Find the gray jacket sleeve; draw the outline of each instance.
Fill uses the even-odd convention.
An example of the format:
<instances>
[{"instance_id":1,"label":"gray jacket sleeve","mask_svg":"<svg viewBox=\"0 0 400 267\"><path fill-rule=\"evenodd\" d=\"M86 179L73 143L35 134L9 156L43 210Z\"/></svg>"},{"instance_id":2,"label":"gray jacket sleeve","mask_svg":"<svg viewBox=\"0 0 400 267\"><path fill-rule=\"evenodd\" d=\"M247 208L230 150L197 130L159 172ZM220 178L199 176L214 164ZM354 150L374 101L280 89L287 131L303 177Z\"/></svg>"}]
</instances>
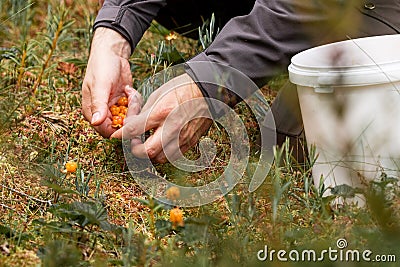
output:
<instances>
[{"instance_id":1,"label":"gray jacket sleeve","mask_svg":"<svg viewBox=\"0 0 400 267\"><path fill-rule=\"evenodd\" d=\"M166 0L105 0L105 1L96 18L94 28L101 27L105 27L110 28L120 33L124 38L128 40L133 51L143 34L148 28L152 20L154 19L161 8L166 5Z\"/></svg>"},{"instance_id":2,"label":"gray jacket sleeve","mask_svg":"<svg viewBox=\"0 0 400 267\"><path fill-rule=\"evenodd\" d=\"M292 56L299 52L314 46L350 38L354 38L376 34L391 34L396 33L392 28L379 26L377 19L365 26L365 20L372 19L361 12L364 4L357 1L315 0L257 0L251 12L245 16L235 17L226 24L209 48L192 59L191 62L205 61L219 63L233 67L246 75L259 87L263 86L272 78L286 70ZM235 105L244 96L248 96L254 91L241 92L241 98L229 90L222 90L210 84L198 82L204 95L212 98L221 100L231 106ZM379 5L379 2L391 2L388 0L377 0L375 12L381 8L381 14L389 11L394 5ZM216 107L210 106L211 110L214 116L224 112ZM195 77L196 72L188 70L189 74ZM375 33L370 29L381 29Z\"/></svg>"}]
</instances>

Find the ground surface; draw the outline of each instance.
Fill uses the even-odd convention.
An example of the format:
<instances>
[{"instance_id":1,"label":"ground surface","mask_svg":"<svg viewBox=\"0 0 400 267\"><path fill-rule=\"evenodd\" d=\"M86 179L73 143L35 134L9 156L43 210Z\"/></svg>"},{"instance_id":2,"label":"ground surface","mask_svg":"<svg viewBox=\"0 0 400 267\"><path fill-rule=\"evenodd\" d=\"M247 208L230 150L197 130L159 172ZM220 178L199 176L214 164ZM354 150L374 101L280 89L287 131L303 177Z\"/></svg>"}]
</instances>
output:
<instances>
[{"instance_id":1,"label":"ground surface","mask_svg":"<svg viewBox=\"0 0 400 267\"><path fill-rule=\"evenodd\" d=\"M97 1L64 1L68 8L55 1L0 1L0 253L0 266L259 266L321 266L318 256L324 249L338 250L338 255L349 250L338 248L337 240L346 241L348 249L361 251L372 250L371 260L379 256L387 261L399 260L400 236L399 211L400 203L399 190L390 176L367 187L368 208L360 209L351 205L331 206L328 198L322 196L322 189L310 186L310 166L297 166L283 150L279 166L274 164L263 185L251 195L247 190L250 179L251 165L242 180L226 197L205 206L193 208L182 208L184 224L180 225L170 221L170 211L173 207L160 204L142 191L128 172L120 141L104 139L95 132L82 117L80 92L87 59L93 20L97 11ZM198 42L178 35L170 37L169 31L153 25L146 34L131 58L135 88L139 87L145 78L167 66L191 57L202 49ZM178 183L197 185L213 179L221 173L229 160L229 139L224 132L214 125L207 135L218 143L216 159L210 169L194 174L184 174L167 164L156 166L157 171ZM235 108L249 131L252 157L256 158L257 125L244 104ZM277 254L263 262L256 257L265 255L265 246L270 250L286 250L286 259L292 249L300 252L298 261L278 261ZM373 266L378 263L355 259L348 261L331 258L326 253L324 266ZM263 89L266 99L271 102L284 78L279 78ZM65 165L69 160L78 164L77 172L66 173ZM305 250L315 250L318 255L315 260L308 254L301 253ZM199 148L194 148L186 155L195 159ZM348 196L353 193L351 189L337 191L341 195ZM394 262L380 263L376 266L399 266ZM159 60L159 64L154 64L154 56Z\"/></svg>"}]
</instances>

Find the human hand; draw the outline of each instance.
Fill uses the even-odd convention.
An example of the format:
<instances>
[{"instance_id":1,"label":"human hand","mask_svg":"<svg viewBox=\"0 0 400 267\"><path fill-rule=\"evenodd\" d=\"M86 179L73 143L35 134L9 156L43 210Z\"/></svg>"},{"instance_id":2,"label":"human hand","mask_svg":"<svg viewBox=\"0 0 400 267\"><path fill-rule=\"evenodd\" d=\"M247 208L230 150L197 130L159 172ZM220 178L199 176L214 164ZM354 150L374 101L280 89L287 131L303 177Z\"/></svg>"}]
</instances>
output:
<instances>
[{"instance_id":1,"label":"human hand","mask_svg":"<svg viewBox=\"0 0 400 267\"><path fill-rule=\"evenodd\" d=\"M85 76L82 87L82 112L85 117L103 137L110 137L116 129L112 127L112 117L109 111L109 107L117 102L120 97L126 95L135 101L140 100L130 96L137 93L132 87L132 77L128 60L131 50L129 43L118 33L110 29L99 27L95 32L92 43L90 55Z\"/></svg>"},{"instance_id":2,"label":"human hand","mask_svg":"<svg viewBox=\"0 0 400 267\"><path fill-rule=\"evenodd\" d=\"M149 157L153 161L161 163L176 160L191 147L195 145L203 134L208 130L212 122L207 103L198 87L186 73L171 80L152 93L143 108L140 114L136 115L130 107L123 127L114 133L111 137L121 138L132 139L131 144L131 150L134 155L141 158ZM155 131L143 144L138 137L145 132L152 129Z\"/></svg>"}]
</instances>

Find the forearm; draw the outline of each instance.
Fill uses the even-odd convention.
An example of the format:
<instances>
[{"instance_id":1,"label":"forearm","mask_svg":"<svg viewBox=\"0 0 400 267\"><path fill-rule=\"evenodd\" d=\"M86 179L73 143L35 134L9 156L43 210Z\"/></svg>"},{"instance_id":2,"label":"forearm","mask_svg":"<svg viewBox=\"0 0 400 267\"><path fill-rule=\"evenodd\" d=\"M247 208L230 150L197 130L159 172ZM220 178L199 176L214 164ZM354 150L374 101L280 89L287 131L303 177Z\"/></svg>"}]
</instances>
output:
<instances>
[{"instance_id":1,"label":"forearm","mask_svg":"<svg viewBox=\"0 0 400 267\"><path fill-rule=\"evenodd\" d=\"M131 54L131 47L128 41L116 31L106 28L102 27L98 27L95 32L92 42L91 49L91 53L100 54L106 51L113 54L128 60Z\"/></svg>"},{"instance_id":2,"label":"forearm","mask_svg":"<svg viewBox=\"0 0 400 267\"><path fill-rule=\"evenodd\" d=\"M131 47L131 51L133 51L144 33L161 8L166 5L166 0L106 0L99 12L94 25L94 29L101 27L109 28L117 32L127 40Z\"/></svg>"}]
</instances>

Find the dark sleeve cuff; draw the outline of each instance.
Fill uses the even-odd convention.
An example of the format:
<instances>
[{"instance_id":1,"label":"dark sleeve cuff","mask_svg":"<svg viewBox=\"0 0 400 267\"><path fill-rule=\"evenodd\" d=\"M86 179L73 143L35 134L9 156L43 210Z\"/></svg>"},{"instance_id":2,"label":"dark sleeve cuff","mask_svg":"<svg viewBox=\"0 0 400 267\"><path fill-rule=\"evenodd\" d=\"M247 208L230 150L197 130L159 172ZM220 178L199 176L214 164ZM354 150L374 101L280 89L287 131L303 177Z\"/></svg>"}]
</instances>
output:
<instances>
[{"instance_id":1,"label":"dark sleeve cuff","mask_svg":"<svg viewBox=\"0 0 400 267\"><path fill-rule=\"evenodd\" d=\"M121 34L130 44L133 51L152 21L157 15L159 10L166 5L166 0L147 0L145 1L138 1L131 3L134 1L119 1L128 3L117 5L111 2L114 1L106 1L102 8L100 10L96 18L94 25L94 29L101 27L111 28Z\"/></svg>"},{"instance_id":2,"label":"dark sleeve cuff","mask_svg":"<svg viewBox=\"0 0 400 267\"><path fill-rule=\"evenodd\" d=\"M226 112L227 106L232 107L244 99L248 97L258 89L257 85L251 81L248 77L239 71L229 66L214 62L203 52L190 60L186 64L186 72L194 81L202 92L208 104L211 113L214 118L222 117ZM210 99L219 100L217 101L210 101Z\"/></svg>"}]
</instances>

